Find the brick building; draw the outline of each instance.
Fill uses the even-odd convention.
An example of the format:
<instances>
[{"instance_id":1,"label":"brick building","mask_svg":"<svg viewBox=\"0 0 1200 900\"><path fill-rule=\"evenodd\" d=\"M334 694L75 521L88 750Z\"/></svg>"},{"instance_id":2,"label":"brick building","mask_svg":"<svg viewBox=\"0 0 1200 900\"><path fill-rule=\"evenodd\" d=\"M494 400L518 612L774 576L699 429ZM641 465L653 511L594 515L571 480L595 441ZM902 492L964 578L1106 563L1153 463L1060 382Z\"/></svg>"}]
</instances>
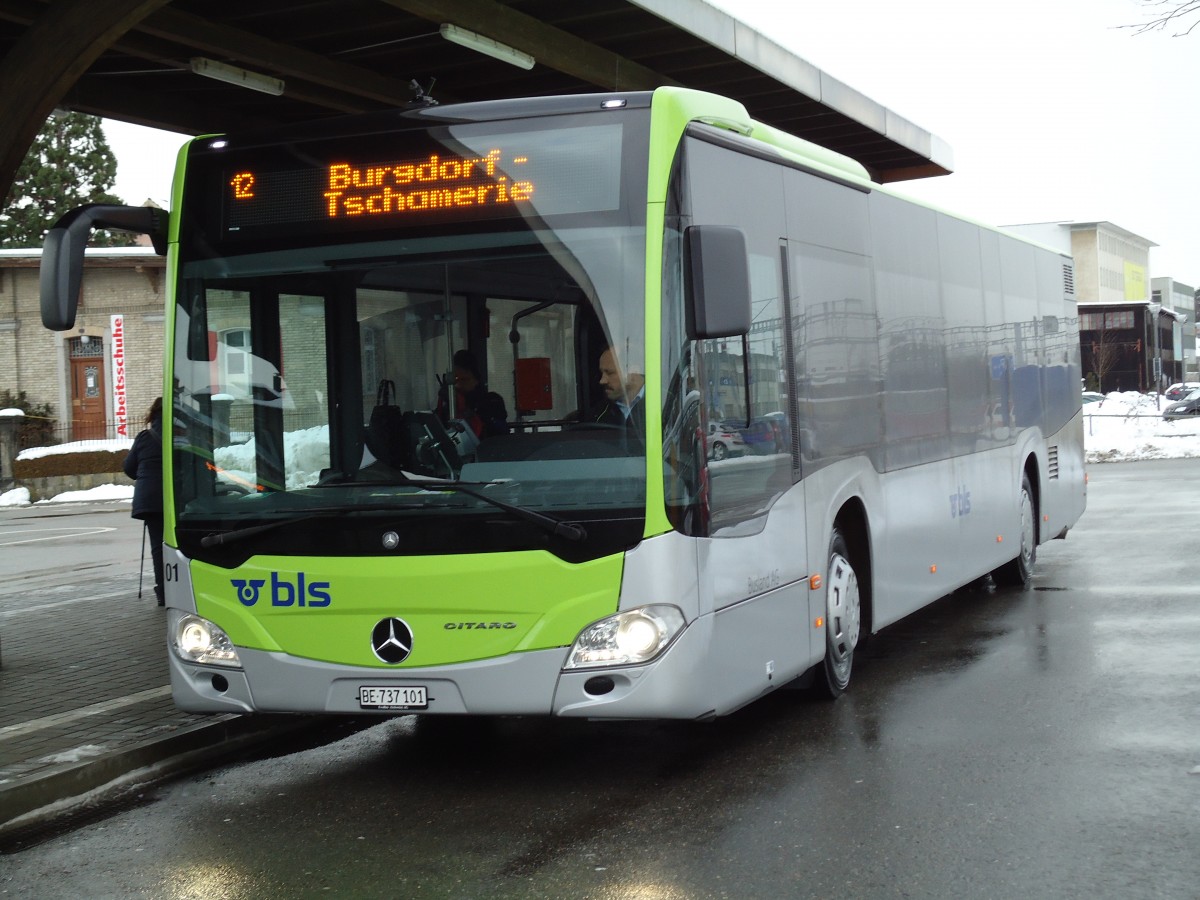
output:
<instances>
[{"instance_id":1,"label":"brick building","mask_svg":"<svg viewBox=\"0 0 1200 900\"><path fill-rule=\"evenodd\" d=\"M73 330L55 333L41 325L39 293L40 250L0 250L0 388L16 393L24 391L32 403L52 405L62 441L130 436L136 434L153 399L162 395L165 285L165 259L148 247L90 248L86 251L78 315Z\"/></svg>"}]
</instances>

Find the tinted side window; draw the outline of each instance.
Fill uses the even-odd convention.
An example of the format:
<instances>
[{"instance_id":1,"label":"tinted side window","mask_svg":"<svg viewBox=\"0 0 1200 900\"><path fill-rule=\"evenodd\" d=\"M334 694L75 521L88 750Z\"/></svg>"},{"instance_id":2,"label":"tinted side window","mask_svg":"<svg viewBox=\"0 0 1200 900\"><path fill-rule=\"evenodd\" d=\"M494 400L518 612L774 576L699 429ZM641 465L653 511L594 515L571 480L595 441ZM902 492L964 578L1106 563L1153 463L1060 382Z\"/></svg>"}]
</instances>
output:
<instances>
[{"instance_id":1,"label":"tinted side window","mask_svg":"<svg viewBox=\"0 0 1200 900\"><path fill-rule=\"evenodd\" d=\"M691 224L733 225L745 231L750 259L752 323L746 356L741 340L734 338L698 342L695 372L705 428L710 421L720 422L743 436L740 458L710 461L710 500L713 536L720 536L722 529L762 516L778 496L791 485L793 472L792 427L789 414L787 313L783 294L781 240L786 233L784 210L784 167L706 142L689 138L685 143L685 171Z\"/></svg>"},{"instance_id":2,"label":"tinted side window","mask_svg":"<svg viewBox=\"0 0 1200 900\"><path fill-rule=\"evenodd\" d=\"M871 217L880 328L885 442L888 470L946 458L949 454L949 407L946 372L945 323L941 308L936 213L877 192L871 197Z\"/></svg>"},{"instance_id":3,"label":"tinted side window","mask_svg":"<svg viewBox=\"0 0 1200 900\"><path fill-rule=\"evenodd\" d=\"M989 357L987 320L985 314L980 230L976 226L945 215L939 215L937 224L942 280L943 313L946 326L946 342L950 440L954 453L971 452L996 441L997 428L1003 427L1004 413L999 407L1000 397L994 387L1005 371L1003 357L993 365Z\"/></svg>"},{"instance_id":4,"label":"tinted side window","mask_svg":"<svg viewBox=\"0 0 1200 900\"><path fill-rule=\"evenodd\" d=\"M881 469L879 329L869 255L868 195L802 171L787 171L787 193L793 345L796 349L796 374L799 405L796 429L805 474L846 456L864 453Z\"/></svg>"},{"instance_id":5,"label":"tinted side window","mask_svg":"<svg viewBox=\"0 0 1200 900\"><path fill-rule=\"evenodd\" d=\"M1013 417L1017 427L1043 426L1042 348L1043 340L1042 334L1043 324L1039 312L1035 255L1032 247L1015 241L1004 241L1001 245L1001 281L1006 320L1012 324L1014 344L1012 366Z\"/></svg>"}]
</instances>

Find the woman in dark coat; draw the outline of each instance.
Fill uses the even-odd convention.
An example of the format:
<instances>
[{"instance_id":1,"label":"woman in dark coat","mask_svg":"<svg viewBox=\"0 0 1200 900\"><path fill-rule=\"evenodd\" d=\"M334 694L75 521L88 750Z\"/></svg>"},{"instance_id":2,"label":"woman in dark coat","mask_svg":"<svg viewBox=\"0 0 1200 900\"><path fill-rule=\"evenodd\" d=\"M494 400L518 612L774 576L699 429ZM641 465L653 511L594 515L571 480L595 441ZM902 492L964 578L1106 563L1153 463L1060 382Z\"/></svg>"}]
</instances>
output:
<instances>
[{"instance_id":1,"label":"woman in dark coat","mask_svg":"<svg viewBox=\"0 0 1200 900\"><path fill-rule=\"evenodd\" d=\"M147 427L137 435L124 463L124 473L135 481L131 515L145 522L151 547L155 583L154 589L158 604L164 606L162 547L164 526L162 470L162 397L153 402L145 421Z\"/></svg>"},{"instance_id":2,"label":"woman in dark coat","mask_svg":"<svg viewBox=\"0 0 1200 900\"><path fill-rule=\"evenodd\" d=\"M500 395L489 391L483 382L480 367L474 355L466 349L454 353L452 378L456 393L456 412L454 416L449 415L448 390L446 384L438 391L437 415L445 425L452 419L461 419L467 422L479 439L509 433L506 405Z\"/></svg>"}]
</instances>

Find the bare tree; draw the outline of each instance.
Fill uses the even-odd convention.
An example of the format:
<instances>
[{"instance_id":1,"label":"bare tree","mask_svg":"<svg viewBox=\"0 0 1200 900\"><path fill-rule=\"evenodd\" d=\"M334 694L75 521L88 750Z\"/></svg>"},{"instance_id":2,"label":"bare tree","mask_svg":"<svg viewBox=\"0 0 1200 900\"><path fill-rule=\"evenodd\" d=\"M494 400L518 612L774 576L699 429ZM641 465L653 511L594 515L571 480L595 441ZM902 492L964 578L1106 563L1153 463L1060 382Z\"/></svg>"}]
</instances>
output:
<instances>
[{"instance_id":1,"label":"bare tree","mask_svg":"<svg viewBox=\"0 0 1200 900\"><path fill-rule=\"evenodd\" d=\"M1123 344L1119 342L1115 333L1107 329L1102 329L1098 339L1091 344L1092 369L1096 377L1099 392L1103 393L1105 389L1105 380L1117 363L1120 357Z\"/></svg>"},{"instance_id":2,"label":"bare tree","mask_svg":"<svg viewBox=\"0 0 1200 900\"><path fill-rule=\"evenodd\" d=\"M1138 34L1154 31L1171 31L1172 36L1186 36L1200 24L1200 0L1136 0L1148 12L1149 16L1146 22L1136 25L1122 26L1133 29Z\"/></svg>"}]
</instances>

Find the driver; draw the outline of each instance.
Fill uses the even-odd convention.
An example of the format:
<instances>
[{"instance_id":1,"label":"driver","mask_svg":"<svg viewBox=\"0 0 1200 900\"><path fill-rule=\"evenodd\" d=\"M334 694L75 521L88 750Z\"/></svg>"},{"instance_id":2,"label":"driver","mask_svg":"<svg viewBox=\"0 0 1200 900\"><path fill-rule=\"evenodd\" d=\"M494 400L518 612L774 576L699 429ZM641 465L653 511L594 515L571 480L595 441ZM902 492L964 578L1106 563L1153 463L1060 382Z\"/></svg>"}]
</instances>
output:
<instances>
[{"instance_id":1,"label":"driver","mask_svg":"<svg viewBox=\"0 0 1200 900\"><path fill-rule=\"evenodd\" d=\"M587 421L616 426L625 429L631 428L640 435L645 433L645 410L644 406L645 380L643 374L635 373L624 374L614 347L610 346L601 354L599 362L600 385L604 391L606 400L590 412Z\"/></svg>"}]
</instances>

